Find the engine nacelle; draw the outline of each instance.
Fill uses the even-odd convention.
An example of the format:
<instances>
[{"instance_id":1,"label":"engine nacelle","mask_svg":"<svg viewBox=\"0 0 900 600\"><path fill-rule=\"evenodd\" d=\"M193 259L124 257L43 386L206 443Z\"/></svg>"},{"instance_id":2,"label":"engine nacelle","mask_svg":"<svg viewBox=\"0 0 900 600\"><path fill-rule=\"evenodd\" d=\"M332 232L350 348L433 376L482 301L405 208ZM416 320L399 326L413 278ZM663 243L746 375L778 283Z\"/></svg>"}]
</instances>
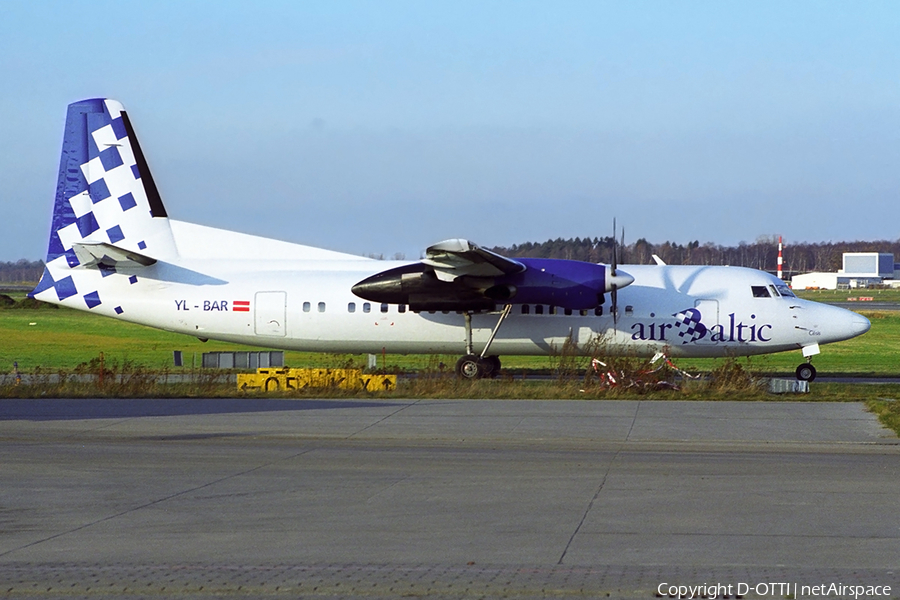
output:
<instances>
[{"instance_id":1,"label":"engine nacelle","mask_svg":"<svg viewBox=\"0 0 900 600\"><path fill-rule=\"evenodd\" d=\"M634 278L620 271L613 278L609 274L609 267L601 264L555 259L516 259L527 267L520 273L495 277L462 276L450 280L446 277L438 278L433 267L420 262L402 266L376 274L354 285L352 290L357 296L375 302L393 304L408 304L412 310L492 310L496 304L546 304L575 310L592 309L603 302L603 294L614 287L621 288L631 283Z\"/></svg>"}]
</instances>

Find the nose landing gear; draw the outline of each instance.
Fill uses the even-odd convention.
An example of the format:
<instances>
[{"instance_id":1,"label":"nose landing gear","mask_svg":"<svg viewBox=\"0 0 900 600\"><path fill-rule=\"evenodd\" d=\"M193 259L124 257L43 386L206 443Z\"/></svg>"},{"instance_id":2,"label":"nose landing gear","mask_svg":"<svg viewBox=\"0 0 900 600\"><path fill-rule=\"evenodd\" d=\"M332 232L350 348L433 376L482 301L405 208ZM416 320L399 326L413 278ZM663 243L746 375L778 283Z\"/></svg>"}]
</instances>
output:
<instances>
[{"instance_id":1,"label":"nose landing gear","mask_svg":"<svg viewBox=\"0 0 900 600\"><path fill-rule=\"evenodd\" d=\"M802 355L806 358L806 362L798 366L795 372L797 379L801 381L813 381L816 376L816 369L811 363L813 356L820 353L819 344L810 344L802 347Z\"/></svg>"},{"instance_id":2,"label":"nose landing gear","mask_svg":"<svg viewBox=\"0 0 900 600\"><path fill-rule=\"evenodd\" d=\"M802 364L798 366L795 372L796 374L796 378L801 381L813 381L816 377L816 371L815 367L810 362Z\"/></svg>"}]
</instances>

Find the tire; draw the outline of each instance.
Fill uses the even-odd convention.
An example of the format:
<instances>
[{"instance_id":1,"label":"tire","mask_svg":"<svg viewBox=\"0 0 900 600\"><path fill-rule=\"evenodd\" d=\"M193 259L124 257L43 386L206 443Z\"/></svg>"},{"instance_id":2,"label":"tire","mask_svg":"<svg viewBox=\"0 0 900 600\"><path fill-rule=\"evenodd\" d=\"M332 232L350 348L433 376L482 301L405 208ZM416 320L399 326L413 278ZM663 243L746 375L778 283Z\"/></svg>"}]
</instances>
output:
<instances>
[{"instance_id":1,"label":"tire","mask_svg":"<svg viewBox=\"0 0 900 600\"><path fill-rule=\"evenodd\" d=\"M484 373L482 368L480 365L480 358L475 355L465 355L457 361L455 369L457 376L462 379L473 380L481 378Z\"/></svg>"},{"instance_id":2,"label":"tire","mask_svg":"<svg viewBox=\"0 0 900 600\"><path fill-rule=\"evenodd\" d=\"M491 378L497 378L500 374L501 366L501 362L499 357L495 355L485 357L484 361L490 364L489 371L486 371Z\"/></svg>"},{"instance_id":3,"label":"tire","mask_svg":"<svg viewBox=\"0 0 900 600\"><path fill-rule=\"evenodd\" d=\"M804 363L797 367L796 372L796 378L801 381L807 381L812 382L816 377L816 369L812 364L808 363Z\"/></svg>"}]
</instances>

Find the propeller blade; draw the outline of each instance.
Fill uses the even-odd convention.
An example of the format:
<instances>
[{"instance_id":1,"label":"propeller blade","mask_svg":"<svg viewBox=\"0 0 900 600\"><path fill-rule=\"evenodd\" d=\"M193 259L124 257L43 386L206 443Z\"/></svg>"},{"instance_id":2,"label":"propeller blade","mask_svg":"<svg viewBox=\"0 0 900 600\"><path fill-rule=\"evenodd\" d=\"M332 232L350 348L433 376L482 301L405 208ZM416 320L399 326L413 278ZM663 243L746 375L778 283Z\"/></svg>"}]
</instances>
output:
<instances>
[{"instance_id":1,"label":"propeller blade","mask_svg":"<svg viewBox=\"0 0 900 600\"><path fill-rule=\"evenodd\" d=\"M611 299L611 309L614 322L614 327L617 323L618 316L617 303L617 285L612 285L610 293Z\"/></svg>"},{"instance_id":2,"label":"propeller blade","mask_svg":"<svg viewBox=\"0 0 900 600\"><path fill-rule=\"evenodd\" d=\"M613 222L613 252L611 268L611 276L613 277L617 276L618 249L618 245L616 242L616 234L617 226L615 216ZM618 286L612 283L610 292L611 304L611 309L615 326L617 323L618 314L617 305L617 290Z\"/></svg>"},{"instance_id":3,"label":"propeller blade","mask_svg":"<svg viewBox=\"0 0 900 600\"><path fill-rule=\"evenodd\" d=\"M613 234L612 238L613 242L613 248L611 269L611 273L614 277L616 275L617 263L617 255L616 232L616 220L614 216L613 223Z\"/></svg>"}]
</instances>

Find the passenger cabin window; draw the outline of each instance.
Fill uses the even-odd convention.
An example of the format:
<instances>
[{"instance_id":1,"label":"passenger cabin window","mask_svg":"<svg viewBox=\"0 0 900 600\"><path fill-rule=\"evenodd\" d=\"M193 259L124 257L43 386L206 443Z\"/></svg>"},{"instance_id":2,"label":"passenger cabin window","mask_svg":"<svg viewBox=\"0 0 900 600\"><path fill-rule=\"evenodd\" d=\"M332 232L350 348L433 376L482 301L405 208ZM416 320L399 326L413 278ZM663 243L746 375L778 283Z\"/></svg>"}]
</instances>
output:
<instances>
[{"instance_id":1,"label":"passenger cabin window","mask_svg":"<svg viewBox=\"0 0 900 600\"><path fill-rule=\"evenodd\" d=\"M752 292L753 297L758 298L767 298L771 297L768 288L765 286L751 286Z\"/></svg>"},{"instance_id":2,"label":"passenger cabin window","mask_svg":"<svg viewBox=\"0 0 900 600\"><path fill-rule=\"evenodd\" d=\"M363 312L366 313L370 313L371 311L371 304L367 302L363 304Z\"/></svg>"},{"instance_id":3,"label":"passenger cabin window","mask_svg":"<svg viewBox=\"0 0 900 600\"><path fill-rule=\"evenodd\" d=\"M303 312L310 312L311 306L310 302L304 302L302 308Z\"/></svg>"},{"instance_id":4,"label":"passenger cabin window","mask_svg":"<svg viewBox=\"0 0 900 600\"><path fill-rule=\"evenodd\" d=\"M530 314L530 306L526 304L522 304L524 305L521 305L521 314L525 315Z\"/></svg>"},{"instance_id":5,"label":"passenger cabin window","mask_svg":"<svg viewBox=\"0 0 900 600\"><path fill-rule=\"evenodd\" d=\"M535 314L538 315L542 315L543 313L543 305L536 305L535 308Z\"/></svg>"},{"instance_id":6,"label":"passenger cabin window","mask_svg":"<svg viewBox=\"0 0 900 600\"><path fill-rule=\"evenodd\" d=\"M386 303L382 303L380 309L382 313L387 313L389 308L389 305Z\"/></svg>"},{"instance_id":7,"label":"passenger cabin window","mask_svg":"<svg viewBox=\"0 0 900 600\"><path fill-rule=\"evenodd\" d=\"M557 314L557 307L552 305L548 307L548 314L553 315Z\"/></svg>"},{"instance_id":8,"label":"passenger cabin window","mask_svg":"<svg viewBox=\"0 0 900 600\"><path fill-rule=\"evenodd\" d=\"M633 310L634 310L632 305L627 305L625 308L625 312L626 316L632 316L633 314Z\"/></svg>"},{"instance_id":9,"label":"passenger cabin window","mask_svg":"<svg viewBox=\"0 0 900 600\"><path fill-rule=\"evenodd\" d=\"M355 302L352 302L348 303L348 312L350 313L354 313L356 309L356 305Z\"/></svg>"},{"instance_id":10,"label":"passenger cabin window","mask_svg":"<svg viewBox=\"0 0 900 600\"><path fill-rule=\"evenodd\" d=\"M583 309L579 311L580 316L588 316L588 311L587 309Z\"/></svg>"},{"instance_id":11,"label":"passenger cabin window","mask_svg":"<svg viewBox=\"0 0 900 600\"><path fill-rule=\"evenodd\" d=\"M319 302L318 305L318 312L323 313L325 312L326 308L326 304L323 302Z\"/></svg>"},{"instance_id":12,"label":"passenger cabin window","mask_svg":"<svg viewBox=\"0 0 900 600\"><path fill-rule=\"evenodd\" d=\"M573 311L569 308L565 308L567 309L564 309L564 314L567 316L571 316Z\"/></svg>"},{"instance_id":13,"label":"passenger cabin window","mask_svg":"<svg viewBox=\"0 0 900 600\"><path fill-rule=\"evenodd\" d=\"M602 316L603 314L603 307L601 306L597 306L594 310L594 315L597 316Z\"/></svg>"},{"instance_id":14,"label":"passenger cabin window","mask_svg":"<svg viewBox=\"0 0 900 600\"><path fill-rule=\"evenodd\" d=\"M398 312L401 313L405 313L406 311L406 306L405 304L402 304L398 305Z\"/></svg>"}]
</instances>

